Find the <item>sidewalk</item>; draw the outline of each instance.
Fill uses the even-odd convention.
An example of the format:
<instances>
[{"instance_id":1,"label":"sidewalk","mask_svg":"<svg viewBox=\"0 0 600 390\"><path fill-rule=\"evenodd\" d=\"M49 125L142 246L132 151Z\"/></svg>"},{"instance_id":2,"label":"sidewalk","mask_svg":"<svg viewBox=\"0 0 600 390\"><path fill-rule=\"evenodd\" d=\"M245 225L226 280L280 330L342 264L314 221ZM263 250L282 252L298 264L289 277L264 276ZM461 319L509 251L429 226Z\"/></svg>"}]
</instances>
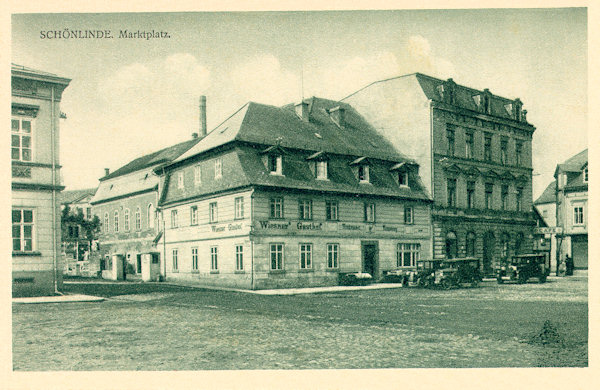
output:
<instances>
[{"instance_id":1,"label":"sidewalk","mask_svg":"<svg viewBox=\"0 0 600 390\"><path fill-rule=\"evenodd\" d=\"M12 304L30 304L53 303L83 302L98 302L106 300L102 297L91 296L87 295L74 294L72 295L46 296L36 297L32 297L12 298Z\"/></svg>"}]
</instances>

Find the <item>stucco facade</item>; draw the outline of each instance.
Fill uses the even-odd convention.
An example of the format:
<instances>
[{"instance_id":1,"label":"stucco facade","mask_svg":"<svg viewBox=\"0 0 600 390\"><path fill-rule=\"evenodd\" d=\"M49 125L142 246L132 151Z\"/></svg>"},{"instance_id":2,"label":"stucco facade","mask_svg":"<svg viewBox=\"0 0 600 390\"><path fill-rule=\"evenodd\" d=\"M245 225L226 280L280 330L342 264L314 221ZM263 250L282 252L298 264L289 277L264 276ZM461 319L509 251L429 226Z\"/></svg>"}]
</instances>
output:
<instances>
[{"instance_id":1,"label":"stucco facade","mask_svg":"<svg viewBox=\"0 0 600 390\"><path fill-rule=\"evenodd\" d=\"M62 93L71 80L48 73L13 64L12 69L11 145L12 175L12 263L13 295L50 295L61 289L62 279L60 269L60 206L58 195L63 188L60 184L59 139L60 104Z\"/></svg>"}]
</instances>

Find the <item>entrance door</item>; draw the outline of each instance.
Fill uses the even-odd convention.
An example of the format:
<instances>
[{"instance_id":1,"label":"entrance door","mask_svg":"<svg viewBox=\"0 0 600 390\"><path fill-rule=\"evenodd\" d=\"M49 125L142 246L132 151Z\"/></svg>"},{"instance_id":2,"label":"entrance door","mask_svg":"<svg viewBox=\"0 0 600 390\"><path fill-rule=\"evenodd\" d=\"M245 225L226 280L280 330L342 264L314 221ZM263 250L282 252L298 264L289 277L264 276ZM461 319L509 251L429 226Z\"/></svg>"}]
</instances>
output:
<instances>
[{"instance_id":1,"label":"entrance door","mask_svg":"<svg viewBox=\"0 0 600 390\"><path fill-rule=\"evenodd\" d=\"M485 233L483 241L483 269L484 275L493 275L494 252L495 248L495 238L494 233L490 231Z\"/></svg>"},{"instance_id":2,"label":"entrance door","mask_svg":"<svg viewBox=\"0 0 600 390\"><path fill-rule=\"evenodd\" d=\"M377 243L362 243L363 267L362 272L369 273L374 278L376 277L377 265L378 250Z\"/></svg>"},{"instance_id":3,"label":"entrance door","mask_svg":"<svg viewBox=\"0 0 600 390\"><path fill-rule=\"evenodd\" d=\"M136 263L136 273L140 274L142 271L142 256L141 254L137 254Z\"/></svg>"}]
</instances>

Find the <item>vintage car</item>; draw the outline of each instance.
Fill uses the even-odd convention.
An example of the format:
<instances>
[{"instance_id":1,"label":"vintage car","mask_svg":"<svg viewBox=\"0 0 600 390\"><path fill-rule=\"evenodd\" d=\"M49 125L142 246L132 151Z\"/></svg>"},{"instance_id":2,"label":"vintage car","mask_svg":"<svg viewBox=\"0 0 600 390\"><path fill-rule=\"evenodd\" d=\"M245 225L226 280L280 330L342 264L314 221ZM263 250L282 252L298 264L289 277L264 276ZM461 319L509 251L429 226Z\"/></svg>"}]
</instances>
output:
<instances>
[{"instance_id":1,"label":"vintage car","mask_svg":"<svg viewBox=\"0 0 600 390\"><path fill-rule=\"evenodd\" d=\"M511 257L501 264L497 269L497 281L500 285L506 281L514 281L520 284L524 284L532 277L538 278L540 283L544 283L549 275L550 271L549 257L545 254L526 254L524 255L516 255Z\"/></svg>"},{"instance_id":2,"label":"vintage car","mask_svg":"<svg viewBox=\"0 0 600 390\"><path fill-rule=\"evenodd\" d=\"M483 278L480 269L480 260L477 258L467 257L469 258L457 258L444 260L441 264L439 269L435 271L433 282L433 286L438 286L442 288L461 287L466 284L472 287L477 287Z\"/></svg>"}]
</instances>

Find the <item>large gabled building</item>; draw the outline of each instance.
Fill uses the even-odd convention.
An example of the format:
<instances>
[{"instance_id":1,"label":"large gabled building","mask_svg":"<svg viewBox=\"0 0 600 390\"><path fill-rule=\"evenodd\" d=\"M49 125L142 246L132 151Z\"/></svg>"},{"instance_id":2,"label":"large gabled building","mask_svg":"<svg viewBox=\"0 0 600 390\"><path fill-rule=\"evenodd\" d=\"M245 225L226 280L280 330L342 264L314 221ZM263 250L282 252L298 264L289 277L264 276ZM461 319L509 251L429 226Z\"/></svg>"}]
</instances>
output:
<instances>
[{"instance_id":1,"label":"large gabled building","mask_svg":"<svg viewBox=\"0 0 600 390\"><path fill-rule=\"evenodd\" d=\"M49 73L13 64L11 70L12 101L11 106L11 167L12 207L12 263L13 295L50 295L61 289L62 281L62 271L60 267L60 205L58 196L63 188L60 182L59 139L59 127L60 118L65 116L60 111L61 96L71 80Z\"/></svg>"},{"instance_id":2,"label":"large gabled building","mask_svg":"<svg viewBox=\"0 0 600 390\"><path fill-rule=\"evenodd\" d=\"M200 138L195 133L192 139L177 144L135 159L111 173L107 169L105 177L100 178L99 187L91 200L92 213L100 218L101 226L98 251L101 257L100 268L104 277L111 278L135 277L141 277L143 255L151 255L153 263L158 264L160 260L160 249L156 247L159 236L159 226L155 221L158 198L159 177L153 170L173 160L199 142Z\"/></svg>"},{"instance_id":3,"label":"large gabled building","mask_svg":"<svg viewBox=\"0 0 600 390\"><path fill-rule=\"evenodd\" d=\"M160 192L159 208L164 229L159 245L164 251L161 273L168 280L186 283L254 289L336 285L341 272L366 272L378 279L385 271L405 267L413 267L419 257L431 257L430 200L419 178L417 163L400 153L348 104L317 98L309 98L296 105L277 107L254 103L246 104L186 152L154 173L164 175Z\"/></svg>"},{"instance_id":4,"label":"large gabled building","mask_svg":"<svg viewBox=\"0 0 600 390\"><path fill-rule=\"evenodd\" d=\"M514 253L526 253L532 251L532 235L535 222L532 212L532 171L531 142L535 127L527 121L520 99L509 99L492 94L488 89L479 90L456 84L452 79L444 80L416 73L372 83L342 100L352 105L387 139L399 150L415 160L419 165L425 188L432 195L434 202L432 214L434 258L447 258L462 256L475 256L483 259L483 271L490 275L500 260Z\"/></svg>"}]
</instances>

